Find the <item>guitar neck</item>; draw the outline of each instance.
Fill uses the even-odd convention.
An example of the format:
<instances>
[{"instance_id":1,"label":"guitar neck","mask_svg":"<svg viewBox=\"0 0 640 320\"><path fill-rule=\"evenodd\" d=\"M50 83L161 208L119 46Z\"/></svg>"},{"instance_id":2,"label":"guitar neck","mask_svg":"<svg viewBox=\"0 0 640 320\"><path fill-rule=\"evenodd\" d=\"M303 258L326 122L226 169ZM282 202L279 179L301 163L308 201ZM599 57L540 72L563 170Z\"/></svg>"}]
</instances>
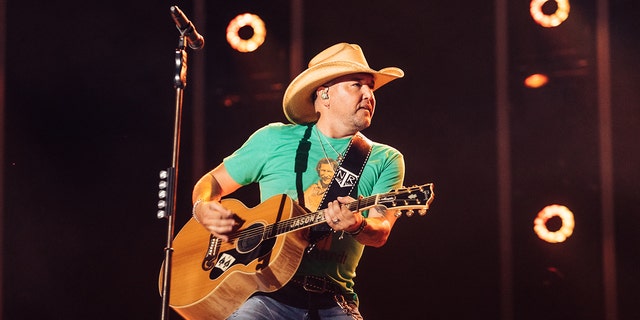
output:
<instances>
[{"instance_id":1,"label":"guitar neck","mask_svg":"<svg viewBox=\"0 0 640 320\"><path fill-rule=\"evenodd\" d=\"M388 193L374 195L367 197L360 198L347 204L345 204L350 211L355 212L363 211L378 205L384 206L388 209L401 210L409 210L408 215L412 215L414 209L419 210L420 215L424 215L433 199L433 184L424 184L424 185L398 189ZM245 230L237 236L241 237L245 234L243 232L250 232L250 236L255 236L259 229L260 230L263 241L264 240L276 237L282 234L295 231L317 225L326 222L324 215L324 209L315 212L304 214L280 221L270 225L264 226L258 229Z\"/></svg>"},{"instance_id":2,"label":"guitar neck","mask_svg":"<svg viewBox=\"0 0 640 320\"><path fill-rule=\"evenodd\" d=\"M324 209L315 212L301 215L275 223L266 227L264 231L264 239L267 239L275 237L285 233L291 232L321 224L325 222L326 220L324 216ZM359 212L371 208L377 204L378 195L362 198L347 204L346 205L350 211Z\"/></svg>"}]
</instances>

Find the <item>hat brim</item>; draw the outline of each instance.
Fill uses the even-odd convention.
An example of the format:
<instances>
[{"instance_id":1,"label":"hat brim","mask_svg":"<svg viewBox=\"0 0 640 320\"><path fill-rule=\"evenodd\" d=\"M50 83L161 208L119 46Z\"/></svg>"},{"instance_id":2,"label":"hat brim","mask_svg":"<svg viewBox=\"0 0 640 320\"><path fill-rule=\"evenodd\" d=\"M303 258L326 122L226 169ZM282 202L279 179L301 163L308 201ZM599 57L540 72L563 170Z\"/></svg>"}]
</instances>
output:
<instances>
[{"instance_id":1,"label":"hat brim","mask_svg":"<svg viewBox=\"0 0 640 320\"><path fill-rule=\"evenodd\" d=\"M285 115L289 121L296 124L300 124L316 122L318 118L312 99L314 91L319 87L333 79L349 74L360 73L367 73L373 75L375 84L374 91L394 80L404 76L404 72L400 69L396 67L388 67L377 71L358 63L343 61L333 61L319 64L308 69L299 74L288 86L283 98L283 108Z\"/></svg>"}]
</instances>

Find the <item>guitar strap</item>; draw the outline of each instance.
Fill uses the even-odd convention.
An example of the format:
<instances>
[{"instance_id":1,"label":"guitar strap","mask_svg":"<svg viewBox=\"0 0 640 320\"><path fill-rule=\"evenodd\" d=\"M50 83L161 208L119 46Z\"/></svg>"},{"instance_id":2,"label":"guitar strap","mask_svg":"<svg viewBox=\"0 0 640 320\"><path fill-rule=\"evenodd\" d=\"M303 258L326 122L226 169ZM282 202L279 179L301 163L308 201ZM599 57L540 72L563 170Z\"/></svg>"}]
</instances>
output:
<instances>
[{"instance_id":1,"label":"guitar strap","mask_svg":"<svg viewBox=\"0 0 640 320\"><path fill-rule=\"evenodd\" d=\"M357 185L358 181L371 152L371 146L365 138L358 132L351 140L344 157L339 164L318 208L318 210L326 208L329 202L335 200L339 196L344 196L349 195L357 199ZM327 222L319 225L312 227L309 233L309 245L307 252L311 251L317 242L327 236L333 231ZM298 198L304 198L303 194Z\"/></svg>"}]
</instances>

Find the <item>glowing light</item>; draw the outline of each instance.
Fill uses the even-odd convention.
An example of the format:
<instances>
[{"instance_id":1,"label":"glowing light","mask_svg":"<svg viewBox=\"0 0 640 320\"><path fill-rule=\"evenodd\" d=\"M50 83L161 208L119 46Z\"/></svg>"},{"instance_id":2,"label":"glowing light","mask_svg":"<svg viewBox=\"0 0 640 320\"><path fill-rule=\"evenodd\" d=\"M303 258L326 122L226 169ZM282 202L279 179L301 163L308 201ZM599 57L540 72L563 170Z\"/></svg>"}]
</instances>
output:
<instances>
[{"instance_id":1,"label":"glowing light","mask_svg":"<svg viewBox=\"0 0 640 320\"><path fill-rule=\"evenodd\" d=\"M539 238L550 243L558 243L563 242L572 235L575 225L573 213L565 206L557 205L549 205L539 212L534 222L534 230ZM553 217L559 217L562 222L562 226L556 231L550 231L547 227L547 221Z\"/></svg>"},{"instance_id":2,"label":"glowing light","mask_svg":"<svg viewBox=\"0 0 640 320\"><path fill-rule=\"evenodd\" d=\"M531 88L538 88L543 86L547 84L548 82L548 78L545 74L541 74L537 73L538 74L532 74L525 79L524 82L525 86Z\"/></svg>"},{"instance_id":3,"label":"glowing light","mask_svg":"<svg viewBox=\"0 0 640 320\"><path fill-rule=\"evenodd\" d=\"M265 42L266 32L265 24L259 16L248 13L237 15L233 20L231 20L227 28L226 33L227 40L231 47L240 52L252 52ZM243 39L239 34L239 30L247 25L253 29L253 34L251 38L247 39Z\"/></svg>"},{"instance_id":4,"label":"glowing light","mask_svg":"<svg viewBox=\"0 0 640 320\"><path fill-rule=\"evenodd\" d=\"M530 13L532 17L536 22L542 26L547 28L554 27L558 26L568 18L570 10L569 0L532 0L530 3ZM548 1L552 1L557 4L557 8L555 12L551 14L547 14L543 12L542 8Z\"/></svg>"}]
</instances>

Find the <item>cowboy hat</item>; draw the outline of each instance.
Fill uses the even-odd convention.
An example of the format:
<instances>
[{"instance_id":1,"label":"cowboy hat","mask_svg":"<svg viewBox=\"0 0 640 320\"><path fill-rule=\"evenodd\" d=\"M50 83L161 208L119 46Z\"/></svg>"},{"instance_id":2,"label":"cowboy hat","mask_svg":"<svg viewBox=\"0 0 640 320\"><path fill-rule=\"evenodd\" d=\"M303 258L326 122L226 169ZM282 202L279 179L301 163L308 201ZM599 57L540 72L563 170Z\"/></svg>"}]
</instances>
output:
<instances>
[{"instance_id":1,"label":"cowboy hat","mask_svg":"<svg viewBox=\"0 0 640 320\"><path fill-rule=\"evenodd\" d=\"M285 92L283 99L283 108L285 115L290 122L299 124L315 122L318 118L312 99L314 93L317 88L335 78L354 73L367 73L373 75L375 84L375 90L395 79L403 77L405 72L396 67L388 67L377 71L370 68L359 45L344 43L338 43L324 50L315 56L308 64L308 68L292 80Z\"/></svg>"}]
</instances>

